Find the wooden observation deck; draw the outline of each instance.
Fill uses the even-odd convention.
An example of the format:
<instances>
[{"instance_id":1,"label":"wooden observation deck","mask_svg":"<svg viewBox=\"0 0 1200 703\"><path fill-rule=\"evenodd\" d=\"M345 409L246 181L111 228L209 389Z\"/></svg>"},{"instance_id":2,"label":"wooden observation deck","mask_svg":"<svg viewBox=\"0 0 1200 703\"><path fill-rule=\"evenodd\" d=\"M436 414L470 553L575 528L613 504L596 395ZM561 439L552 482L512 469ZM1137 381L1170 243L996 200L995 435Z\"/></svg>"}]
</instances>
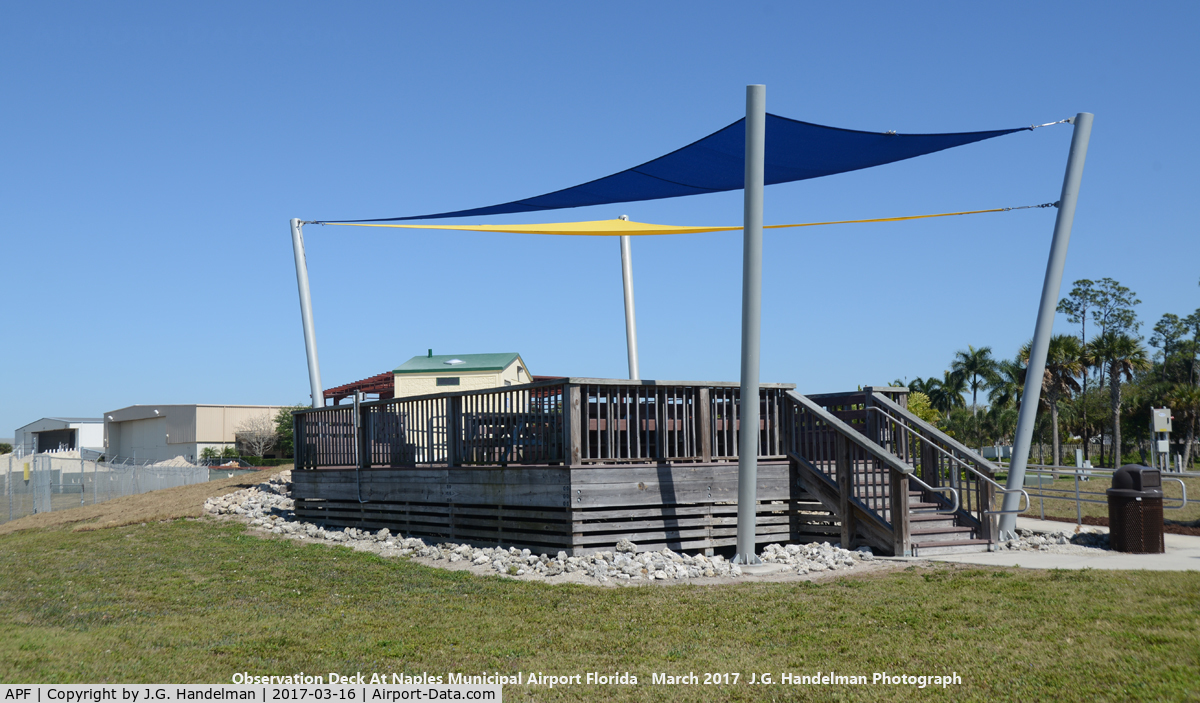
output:
<instances>
[{"instance_id":1,"label":"wooden observation deck","mask_svg":"<svg viewBox=\"0 0 1200 703\"><path fill-rule=\"evenodd\" d=\"M619 539L629 539L644 549L706 550L736 544L739 416L739 384L562 378L515 386L383 400L295 412L296 469L292 479L297 517L329 525L390 530L436 539L576 554L611 549ZM826 541L868 545L892 555L988 548L993 487L979 476L991 476L994 468L978 455L911 415L905 408L907 389L889 388L807 397L785 384L763 384L759 393L757 543Z\"/></svg>"}]
</instances>

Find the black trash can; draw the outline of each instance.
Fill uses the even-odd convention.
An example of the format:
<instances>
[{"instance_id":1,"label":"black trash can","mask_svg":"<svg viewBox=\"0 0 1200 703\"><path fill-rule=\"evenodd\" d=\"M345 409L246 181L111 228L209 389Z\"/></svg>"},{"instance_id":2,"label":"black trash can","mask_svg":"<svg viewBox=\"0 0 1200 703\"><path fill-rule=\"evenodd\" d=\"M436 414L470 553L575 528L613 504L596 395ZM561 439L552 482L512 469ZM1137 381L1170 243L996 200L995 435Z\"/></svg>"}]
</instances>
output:
<instances>
[{"instance_id":1,"label":"black trash can","mask_svg":"<svg viewBox=\"0 0 1200 703\"><path fill-rule=\"evenodd\" d=\"M1130 553L1164 553L1165 549L1163 534L1163 496L1160 470L1136 465L1126 465L1114 472L1111 488L1106 491L1109 509L1110 546L1113 550Z\"/></svg>"}]
</instances>

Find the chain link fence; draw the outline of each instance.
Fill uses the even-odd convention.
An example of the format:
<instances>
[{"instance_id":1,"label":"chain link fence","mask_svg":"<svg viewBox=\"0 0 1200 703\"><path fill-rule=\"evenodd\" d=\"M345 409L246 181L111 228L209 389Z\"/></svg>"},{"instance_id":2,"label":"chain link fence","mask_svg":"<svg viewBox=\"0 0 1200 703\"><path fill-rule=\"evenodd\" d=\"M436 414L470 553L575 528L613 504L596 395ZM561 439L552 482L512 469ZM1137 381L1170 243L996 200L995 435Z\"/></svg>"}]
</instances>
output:
<instances>
[{"instance_id":1,"label":"chain link fence","mask_svg":"<svg viewBox=\"0 0 1200 703\"><path fill-rule=\"evenodd\" d=\"M83 458L62 458L47 454L37 454L20 457L11 454L0 459L0 468L4 481L4 503L0 503L0 523L33 514L54 511L103 502L122 496L138 494L161 489L206 482L210 479L209 467L173 462L152 464L148 463L120 462L113 463Z\"/></svg>"}]
</instances>

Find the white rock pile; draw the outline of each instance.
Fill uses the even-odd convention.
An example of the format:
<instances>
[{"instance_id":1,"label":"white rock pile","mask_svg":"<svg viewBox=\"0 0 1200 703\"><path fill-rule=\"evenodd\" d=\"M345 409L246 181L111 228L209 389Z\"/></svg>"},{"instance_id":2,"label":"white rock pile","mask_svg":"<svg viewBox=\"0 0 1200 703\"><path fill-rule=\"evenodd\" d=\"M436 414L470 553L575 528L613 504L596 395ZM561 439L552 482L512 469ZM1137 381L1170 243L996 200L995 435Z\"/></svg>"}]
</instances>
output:
<instances>
[{"instance_id":1,"label":"white rock pile","mask_svg":"<svg viewBox=\"0 0 1200 703\"><path fill-rule=\"evenodd\" d=\"M1039 533L1019 527L1016 531L1017 538L999 544L999 549L1006 550L1033 551L1048 551L1060 553L1077 553L1083 550L1106 550L1110 549L1108 534L1093 530L1084 530L1077 533L1060 532L1046 533Z\"/></svg>"},{"instance_id":2,"label":"white rock pile","mask_svg":"<svg viewBox=\"0 0 1200 703\"><path fill-rule=\"evenodd\" d=\"M852 552L827 543L813 543L802 545L791 544L784 546L777 544L766 545L760 557L764 563L783 564L793 568L799 575L852 568L860 561L867 561L875 558L868 547L863 546Z\"/></svg>"},{"instance_id":3,"label":"white rock pile","mask_svg":"<svg viewBox=\"0 0 1200 703\"><path fill-rule=\"evenodd\" d=\"M528 549L493 547L480 548L465 544L445 543L430 544L421 539L393 534L386 528L374 532L352 528L328 528L294 519L290 472L285 471L254 487L207 500L203 508L206 513L243 520L253 527L291 539L321 541L390 557L417 557L454 564L463 563L511 576L552 577L564 574L574 574L602 583L612 580L633 582L670 581L710 577L740 577L742 568L721 556L689 555L666 550L638 553L636 545L625 539L618 541L614 550L572 557L563 550L553 554L534 554ZM760 557L765 564L778 564L799 575L847 569L874 558L866 546L852 552L827 543L800 545L767 544Z\"/></svg>"}]
</instances>

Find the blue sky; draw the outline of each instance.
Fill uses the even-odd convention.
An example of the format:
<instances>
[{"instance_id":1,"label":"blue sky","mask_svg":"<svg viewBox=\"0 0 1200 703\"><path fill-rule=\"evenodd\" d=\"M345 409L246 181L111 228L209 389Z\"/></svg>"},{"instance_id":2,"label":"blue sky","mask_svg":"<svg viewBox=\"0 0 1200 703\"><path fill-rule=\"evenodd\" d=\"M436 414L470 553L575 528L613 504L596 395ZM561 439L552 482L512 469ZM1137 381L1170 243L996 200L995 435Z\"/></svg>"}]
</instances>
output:
<instances>
[{"instance_id":1,"label":"blue sky","mask_svg":"<svg viewBox=\"0 0 1200 703\"><path fill-rule=\"evenodd\" d=\"M1144 333L1165 311L1184 315L1200 307L1200 254L1193 209L1200 130L1195 130L1198 4L1052 4L884 3L211 3L8 3L1 23L0 206L4 266L0 294L8 316L0 346L0 436L42 416L93 416L134 403L304 403L309 393L287 221L387 217L488 205L556 190L636 165L713 132L743 115L746 84L766 83L768 111L804 121L869 131L940 132L1020 127L1092 111L1096 118L1064 281L1111 276L1139 293ZM1050 210L940 220L777 232L765 235L762 381L794 382L804 393L942 373L958 348L987 345L1007 357L1031 336L1054 219ZM535 374L623 377L626 373L618 246L616 240L310 227L305 229L322 375L327 387L388 370L417 354L519 351ZM1072 128L1058 125L883 167L767 189L767 223L877 217L1033 204L1057 200ZM635 240L633 251L643 378L736 380L739 366L741 232ZM612 218L676 224L738 224L742 193L733 193L483 220L513 222Z\"/></svg>"}]
</instances>

